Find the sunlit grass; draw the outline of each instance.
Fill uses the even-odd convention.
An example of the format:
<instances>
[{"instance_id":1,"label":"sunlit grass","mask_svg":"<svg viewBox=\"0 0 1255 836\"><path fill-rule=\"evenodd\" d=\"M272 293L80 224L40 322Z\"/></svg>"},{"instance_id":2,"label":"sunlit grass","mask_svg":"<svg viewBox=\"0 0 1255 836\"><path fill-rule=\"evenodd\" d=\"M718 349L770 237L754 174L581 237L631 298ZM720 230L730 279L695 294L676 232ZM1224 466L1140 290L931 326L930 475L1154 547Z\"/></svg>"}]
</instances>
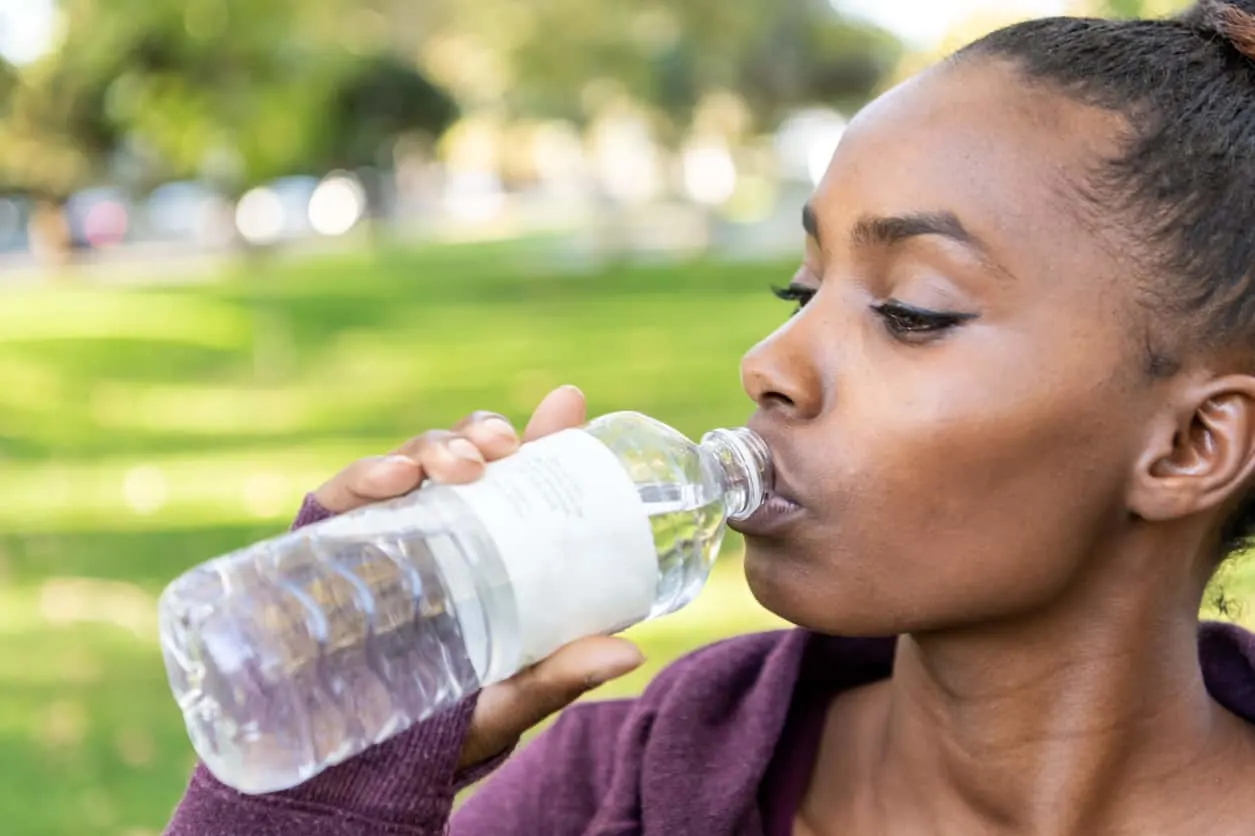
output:
<instances>
[{"instance_id":1,"label":"sunlit grass","mask_svg":"<svg viewBox=\"0 0 1255 836\"><path fill-rule=\"evenodd\" d=\"M150 530L229 523L244 519L278 522L297 506L303 493L329 477L339 465L390 446L392 440L366 439L370 447L348 442L318 444L261 446L190 455L161 454L43 463L16 463L5 467L5 479L0 484L0 528L54 530Z\"/></svg>"},{"instance_id":2,"label":"sunlit grass","mask_svg":"<svg viewBox=\"0 0 1255 836\"><path fill-rule=\"evenodd\" d=\"M15 292L12 304L0 305L0 342L129 339L161 343L197 345L218 348L234 346L246 339L249 325L246 313L233 306L183 294L159 293L125 293L104 289L75 289L42 288Z\"/></svg>"}]
</instances>

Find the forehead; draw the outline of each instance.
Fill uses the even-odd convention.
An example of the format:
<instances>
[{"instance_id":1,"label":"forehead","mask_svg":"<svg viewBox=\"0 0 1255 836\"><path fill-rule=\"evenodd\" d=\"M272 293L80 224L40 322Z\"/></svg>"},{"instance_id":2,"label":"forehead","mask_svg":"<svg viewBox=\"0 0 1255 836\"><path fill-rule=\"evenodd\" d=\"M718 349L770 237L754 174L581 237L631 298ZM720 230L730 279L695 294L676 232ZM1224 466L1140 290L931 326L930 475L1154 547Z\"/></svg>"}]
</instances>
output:
<instances>
[{"instance_id":1,"label":"forehead","mask_svg":"<svg viewBox=\"0 0 1255 836\"><path fill-rule=\"evenodd\" d=\"M1119 154L1122 120L1116 115L1081 104L1045 86L1027 83L1009 62L984 58L945 63L908 81L871 103L852 121L812 202L823 226L833 226L835 235L863 215L896 215L922 211L952 210L972 233L995 249L1003 266L1012 274L1028 276L1066 271L1092 275L1114 270L1119 257L1080 194L1096 164Z\"/></svg>"}]
</instances>

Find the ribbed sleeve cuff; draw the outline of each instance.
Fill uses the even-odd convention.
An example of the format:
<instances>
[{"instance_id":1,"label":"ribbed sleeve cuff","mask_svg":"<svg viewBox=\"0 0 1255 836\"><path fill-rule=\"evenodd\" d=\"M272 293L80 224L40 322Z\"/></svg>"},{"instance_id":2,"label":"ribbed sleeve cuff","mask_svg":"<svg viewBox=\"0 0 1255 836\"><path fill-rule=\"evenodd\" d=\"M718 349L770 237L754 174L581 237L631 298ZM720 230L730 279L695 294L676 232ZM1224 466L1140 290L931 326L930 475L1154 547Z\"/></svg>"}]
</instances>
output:
<instances>
[{"instance_id":1,"label":"ribbed sleeve cuff","mask_svg":"<svg viewBox=\"0 0 1255 836\"><path fill-rule=\"evenodd\" d=\"M320 504L311 492L305 496L302 504L291 526L292 531L324 520L334 516L333 512L329 511Z\"/></svg>"}]
</instances>

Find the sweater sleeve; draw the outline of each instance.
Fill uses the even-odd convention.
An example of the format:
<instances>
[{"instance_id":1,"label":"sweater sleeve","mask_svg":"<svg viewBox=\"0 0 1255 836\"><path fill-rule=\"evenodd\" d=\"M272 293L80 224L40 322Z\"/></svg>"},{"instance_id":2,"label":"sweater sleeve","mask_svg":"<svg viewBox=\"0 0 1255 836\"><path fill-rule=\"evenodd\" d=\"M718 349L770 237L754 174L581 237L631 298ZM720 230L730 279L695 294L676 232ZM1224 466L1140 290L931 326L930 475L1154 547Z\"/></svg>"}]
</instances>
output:
<instances>
[{"instance_id":1,"label":"sweater sleeve","mask_svg":"<svg viewBox=\"0 0 1255 836\"><path fill-rule=\"evenodd\" d=\"M503 758L461 774L456 769L474 707L473 697L394 738L324 772L289 791L257 796L240 794L215 779L203 765L198 765L165 833L170 836L366 836L401 834L408 836L436 836L445 833L456 791L494 769ZM305 501L292 528L311 524L332 516L310 496ZM503 832L493 827L464 833L486 834Z\"/></svg>"},{"instance_id":2,"label":"sweater sleeve","mask_svg":"<svg viewBox=\"0 0 1255 836\"><path fill-rule=\"evenodd\" d=\"M630 776L616 775L621 734L630 733L635 700L578 703L564 710L546 730L518 751L474 792L452 817L450 836L494 836L499 833L514 836L578 836L590 831L590 824L596 821L598 833L632 832L635 815L624 816L603 804L615 780Z\"/></svg>"}]
</instances>

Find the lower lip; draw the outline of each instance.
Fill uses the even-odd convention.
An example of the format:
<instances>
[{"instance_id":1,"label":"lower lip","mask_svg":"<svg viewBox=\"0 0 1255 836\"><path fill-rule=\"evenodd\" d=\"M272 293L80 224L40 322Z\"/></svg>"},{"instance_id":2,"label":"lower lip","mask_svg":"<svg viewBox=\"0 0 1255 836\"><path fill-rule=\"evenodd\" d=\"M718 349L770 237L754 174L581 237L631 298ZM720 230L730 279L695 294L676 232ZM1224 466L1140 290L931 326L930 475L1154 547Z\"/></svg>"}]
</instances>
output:
<instances>
[{"instance_id":1,"label":"lower lip","mask_svg":"<svg viewBox=\"0 0 1255 836\"><path fill-rule=\"evenodd\" d=\"M777 533L797 518L805 510L799 505L776 494L770 494L756 512L746 519L728 523L732 529L748 536L766 536Z\"/></svg>"}]
</instances>

